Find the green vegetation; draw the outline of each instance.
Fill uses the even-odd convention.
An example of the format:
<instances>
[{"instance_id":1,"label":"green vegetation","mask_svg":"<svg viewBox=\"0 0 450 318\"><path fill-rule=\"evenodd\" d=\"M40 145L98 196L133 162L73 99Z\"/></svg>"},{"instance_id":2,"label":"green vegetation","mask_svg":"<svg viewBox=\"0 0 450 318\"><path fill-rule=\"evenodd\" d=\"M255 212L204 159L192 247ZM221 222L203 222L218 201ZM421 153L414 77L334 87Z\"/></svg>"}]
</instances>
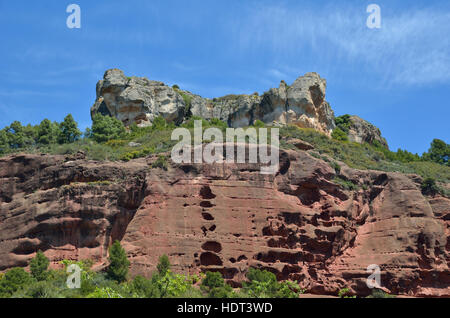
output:
<instances>
[{"instance_id":1,"label":"green vegetation","mask_svg":"<svg viewBox=\"0 0 450 318\"><path fill-rule=\"evenodd\" d=\"M62 123L52 122L46 119L36 126L24 126L19 122L14 122L0 131L0 155L20 152L68 155L83 151L88 159L99 160L122 160L126 161L151 155L159 156L151 168L168 169L168 160L165 156L177 142L171 140L172 131L176 128L175 123L167 123L161 116L154 119L151 127L138 127L135 123L126 129L122 122L112 117L96 114L93 120L92 127L87 129L82 137L72 116L68 115ZM340 161L352 168L418 174L425 179L430 178L434 179L439 192L448 196L445 189L439 183L450 183L449 161L450 145L436 138L431 144L429 151L420 156L401 149L394 152L389 150L376 141L371 144L361 144L348 141L346 133L350 124L350 117L345 115L335 119L338 126L333 133L333 139L312 129L303 129L292 125L280 128L281 147L289 148L287 141L292 138L299 138L313 145L316 149L310 154L316 157L327 161L339 175L341 168L335 161ZM222 132L226 132L227 123L216 119L206 120L192 115L187 121L179 126L189 129L193 134L194 120L201 120L203 129L214 127L219 128ZM256 120L253 127L258 128L267 127L263 122ZM345 182L340 182L344 187L350 189L352 185ZM225 98L239 98L236 94Z\"/></svg>"},{"instance_id":2,"label":"green vegetation","mask_svg":"<svg viewBox=\"0 0 450 318\"><path fill-rule=\"evenodd\" d=\"M338 176L333 179L333 182L339 185L346 190L353 191L354 191L358 190L358 186L352 182L343 178Z\"/></svg>"},{"instance_id":3,"label":"green vegetation","mask_svg":"<svg viewBox=\"0 0 450 318\"><path fill-rule=\"evenodd\" d=\"M48 274L47 270L49 265L49 261L42 252L43 251L38 251L35 257L31 260L30 265L30 269L32 277L36 279L38 281L42 281L46 279Z\"/></svg>"},{"instance_id":4,"label":"green vegetation","mask_svg":"<svg viewBox=\"0 0 450 318\"><path fill-rule=\"evenodd\" d=\"M119 241L115 241L109 249L109 266L107 272L109 277L114 280L120 283L126 280L128 273L128 268L130 264L127 258L125 250L121 246Z\"/></svg>"},{"instance_id":5,"label":"green vegetation","mask_svg":"<svg viewBox=\"0 0 450 318\"><path fill-rule=\"evenodd\" d=\"M98 113L93 117L92 132L92 139L99 143L105 142L116 139L119 139L125 135L125 128L122 122L114 117L104 116Z\"/></svg>"},{"instance_id":6,"label":"green vegetation","mask_svg":"<svg viewBox=\"0 0 450 318\"><path fill-rule=\"evenodd\" d=\"M395 297L397 296L388 294L382 290L378 289L374 289L373 288L372 295L365 297L368 298L397 298Z\"/></svg>"},{"instance_id":7,"label":"green vegetation","mask_svg":"<svg viewBox=\"0 0 450 318\"><path fill-rule=\"evenodd\" d=\"M356 296L351 296L351 293L349 288L344 288L339 291L338 296L341 298L356 298Z\"/></svg>"},{"instance_id":8,"label":"green vegetation","mask_svg":"<svg viewBox=\"0 0 450 318\"><path fill-rule=\"evenodd\" d=\"M352 126L351 116L347 114L346 115L340 116L335 118L335 123L337 127L338 128L347 135L350 129L351 124Z\"/></svg>"},{"instance_id":9,"label":"green vegetation","mask_svg":"<svg viewBox=\"0 0 450 318\"><path fill-rule=\"evenodd\" d=\"M280 128L280 136L286 140L292 138L296 138L301 139L311 144L315 147L315 152L310 152L314 156L324 160L325 155L342 162L352 168L359 169L370 169L374 170L417 174L425 178L433 178L437 182L450 183L450 169L444 155L442 144L438 147L432 145L428 153L422 156L414 155L406 151L400 150L393 152L387 149L376 142L372 145L338 140L331 138L312 129L304 129L291 125ZM443 162L439 163L435 160L429 160L429 154L433 154L432 158L441 158ZM281 146L285 145L282 141Z\"/></svg>"},{"instance_id":10,"label":"green vegetation","mask_svg":"<svg viewBox=\"0 0 450 318\"><path fill-rule=\"evenodd\" d=\"M421 185L421 190L423 194L428 195L434 195L441 192L441 189L436 185L436 181L432 178L428 178L424 179Z\"/></svg>"},{"instance_id":11,"label":"green vegetation","mask_svg":"<svg viewBox=\"0 0 450 318\"><path fill-rule=\"evenodd\" d=\"M333 139L337 140L338 141L344 141L342 142L348 141L348 135L338 127L334 129L331 135Z\"/></svg>"},{"instance_id":12,"label":"green vegetation","mask_svg":"<svg viewBox=\"0 0 450 318\"><path fill-rule=\"evenodd\" d=\"M277 282L274 274L256 269L250 269L248 276L249 280L242 289L233 289L223 278L219 272L208 272L195 275L185 275L172 273L169 258L165 255L161 256L155 272L148 278L137 276L132 279L128 279L128 272L129 262L119 242L116 241L109 250L110 265L105 272L96 272L91 269L93 262L89 260L75 261L65 260L61 262L63 269L51 270L47 269L49 261L41 251L32 261L34 270L32 276L22 268L14 268L9 270L4 274L0 274L0 298L7 298L11 297L18 298L194 298L209 297L213 298L256 297L297 297L302 291L296 282ZM67 273L67 268L75 263L81 270L81 284L80 288L71 289L67 287L67 281L71 273Z\"/></svg>"}]
</instances>

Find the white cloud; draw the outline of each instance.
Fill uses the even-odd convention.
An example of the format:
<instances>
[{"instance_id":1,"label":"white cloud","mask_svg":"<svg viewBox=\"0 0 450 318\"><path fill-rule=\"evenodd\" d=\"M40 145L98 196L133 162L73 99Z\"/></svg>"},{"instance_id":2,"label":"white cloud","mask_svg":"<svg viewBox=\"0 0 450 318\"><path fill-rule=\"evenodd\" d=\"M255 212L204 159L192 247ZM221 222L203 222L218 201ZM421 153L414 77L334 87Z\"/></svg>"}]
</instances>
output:
<instances>
[{"instance_id":1,"label":"white cloud","mask_svg":"<svg viewBox=\"0 0 450 318\"><path fill-rule=\"evenodd\" d=\"M272 53L278 64L291 65L293 59L303 58L309 54L316 62L324 67L333 68L338 64L356 65L364 67L365 71L375 74L389 84L397 84L420 85L440 82L449 83L450 77L450 13L432 8L416 11L407 7L394 15L388 14L382 9L382 29L370 29L366 27L367 14L363 6L354 7L334 5L325 7L318 11L307 9L298 10L281 6L274 7L264 6L253 9L247 20L241 20L232 28L239 50L265 50Z\"/></svg>"}]
</instances>

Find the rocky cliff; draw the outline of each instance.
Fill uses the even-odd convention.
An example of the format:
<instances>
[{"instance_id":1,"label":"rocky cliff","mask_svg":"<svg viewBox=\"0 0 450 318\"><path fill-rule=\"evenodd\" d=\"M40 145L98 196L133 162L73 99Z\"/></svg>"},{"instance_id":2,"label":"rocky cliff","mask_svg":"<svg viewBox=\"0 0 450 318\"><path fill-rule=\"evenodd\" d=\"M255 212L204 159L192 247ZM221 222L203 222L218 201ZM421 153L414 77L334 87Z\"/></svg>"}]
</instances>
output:
<instances>
[{"instance_id":1,"label":"rocky cliff","mask_svg":"<svg viewBox=\"0 0 450 318\"><path fill-rule=\"evenodd\" d=\"M386 139L382 137L380 129L376 127L372 124L365 120L357 116L353 115L354 116L350 116L350 123L348 135L350 141L361 143L367 143L372 144L376 141L382 146L388 148L388 145Z\"/></svg>"},{"instance_id":2,"label":"rocky cliff","mask_svg":"<svg viewBox=\"0 0 450 318\"><path fill-rule=\"evenodd\" d=\"M354 170L343 166L338 177L353 182L356 190L348 191L335 182L336 170L303 150L287 150L280 153L280 169L276 175L262 175L254 164L170 165L168 171L149 168L156 158L150 157L120 163L88 161L79 156L14 155L0 159L0 271L15 266L25 266L40 248L55 265L62 259L94 259L97 269L105 265L108 245L114 240L121 240L131 262L131 273L149 276L156 266L159 255L168 254L177 272L192 273L209 270L221 272L231 285L239 286L250 266L271 270L280 279L296 279L309 292L317 294L337 294L340 289L347 287L362 296L371 293L366 285L367 265L380 265L382 285L393 293L420 296L450 296L450 200L442 197L424 197L419 190L420 178L396 173ZM166 87L159 92L166 97L172 94ZM154 90L160 84L149 84Z\"/></svg>"},{"instance_id":3,"label":"rocky cliff","mask_svg":"<svg viewBox=\"0 0 450 318\"><path fill-rule=\"evenodd\" d=\"M300 77L290 86L282 81L279 87L271 89L262 95L230 95L220 98L208 99L177 88L168 87L164 83L137 77L126 77L122 71L117 69L112 69L105 72L104 79L97 83L97 97L94 105L91 110L91 114L100 113L104 115L114 116L121 120L125 125L137 124L142 127L151 125L155 117L161 116L170 122L181 123L190 115L198 116L206 119L217 118L226 122L232 127L242 127L252 125L257 119L269 124L294 124L306 128L313 128L326 134L330 135L335 126L333 110L325 99L326 89L326 81L316 73L308 73L304 76Z\"/></svg>"}]
</instances>

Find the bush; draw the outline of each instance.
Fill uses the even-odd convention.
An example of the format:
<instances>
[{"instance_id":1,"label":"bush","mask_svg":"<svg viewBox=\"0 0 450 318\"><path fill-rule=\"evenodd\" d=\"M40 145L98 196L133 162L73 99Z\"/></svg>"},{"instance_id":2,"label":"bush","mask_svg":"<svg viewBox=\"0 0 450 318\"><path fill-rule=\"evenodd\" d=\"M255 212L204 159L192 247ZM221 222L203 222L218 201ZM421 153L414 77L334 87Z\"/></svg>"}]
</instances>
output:
<instances>
[{"instance_id":1,"label":"bush","mask_svg":"<svg viewBox=\"0 0 450 318\"><path fill-rule=\"evenodd\" d=\"M159 262L157 266L157 269L160 276L165 276L166 274L170 269L171 264L167 255L164 255L159 258Z\"/></svg>"},{"instance_id":2,"label":"bush","mask_svg":"<svg viewBox=\"0 0 450 318\"><path fill-rule=\"evenodd\" d=\"M22 268L13 268L6 272L0 281L0 297L9 297L19 290L28 285L31 281L31 275Z\"/></svg>"},{"instance_id":3,"label":"bush","mask_svg":"<svg viewBox=\"0 0 450 318\"><path fill-rule=\"evenodd\" d=\"M36 279L38 281L42 281L46 279L48 275L48 271L47 270L49 265L49 261L42 251L38 251L36 255L30 262L30 269L32 277Z\"/></svg>"},{"instance_id":4,"label":"bush","mask_svg":"<svg viewBox=\"0 0 450 318\"><path fill-rule=\"evenodd\" d=\"M233 289L227 284L226 284L222 276L219 272L206 272L206 276L203 280L201 284L201 289L208 294L208 297L213 298L228 298Z\"/></svg>"},{"instance_id":5,"label":"bush","mask_svg":"<svg viewBox=\"0 0 450 318\"><path fill-rule=\"evenodd\" d=\"M348 135L338 127L334 129L331 135L333 139L340 141L348 141Z\"/></svg>"},{"instance_id":6,"label":"bush","mask_svg":"<svg viewBox=\"0 0 450 318\"><path fill-rule=\"evenodd\" d=\"M341 298L356 298L356 296L351 296L351 293L349 288L344 288L339 291L338 296Z\"/></svg>"},{"instance_id":7,"label":"bush","mask_svg":"<svg viewBox=\"0 0 450 318\"><path fill-rule=\"evenodd\" d=\"M303 291L296 282L278 282L274 274L266 270L262 271L258 269L250 268L247 274L248 282L243 282L243 290L252 297L259 298L297 298Z\"/></svg>"},{"instance_id":8,"label":"bush","mask_svg":"<svg viewBox=\"0 0 450 318\"><path fill-rule=\"evenodd\" d=\"M436 181L432 178L428 178L424 179L421 185L421 190L424 195L435 195L440 192L440 190L438 186L436 185Z\"/></svg>"},{"instance_id":9,"label":"bush","mask_svg":"<svg viewBox=\"0 0 450 318\"><path fill-rule=\"evenodd\" d=\"M108 259L110 263L108 267L107 272L110 278L120 283L127 279L128 272L128 268L130 264L125 251L121 246L120 241L115 241L109 249L109 257Z\"/></svg>"},{"instance_id":10,"label":"bush","mask_svg":"<svg viewBox=\"0 0 450 318\"><path fill-rule=\"evenodd\" d=\"M98 113L93 116L92 133L92 138L96 141L101 143L106 142L113 139L120 139L124 136L126 131L124 126L122 122L116 118L108 116L104 116Z\"/></svg>"},{"instance_id":11,"label":"bush","mask_svg":"<svg viewBox=\"0 0 450 318\"><path fill-rule=\"evenodd\" d=\"M352 126L351 116L347 114L346 115L340 116L335 118L335 123L337 127L347 135L348 135L351 124Z\"/></svg>"},{"instance_id":12,"label":"bush","mask_svg":"<svg viewBox=\"0 0 450 318\"><path fill-rule=\"evenodd\" d=\"M368 298L397 298L393 295L388 294L382 290L376 288L372 290L372 295L365 297Z\"/></svg>"},{"instance_id":13,"label":"bush","mask_svg":"<svg viewBox=\"0 0 450 318\"><path fill-rule=\"evenodd\" d=\"M163 170L167 171L168 169L168 160L166 156L158 156L158 159L154 162L152 164L152 168L156 169L157 168L163 169Z\"/></svg>"}]
</instances>

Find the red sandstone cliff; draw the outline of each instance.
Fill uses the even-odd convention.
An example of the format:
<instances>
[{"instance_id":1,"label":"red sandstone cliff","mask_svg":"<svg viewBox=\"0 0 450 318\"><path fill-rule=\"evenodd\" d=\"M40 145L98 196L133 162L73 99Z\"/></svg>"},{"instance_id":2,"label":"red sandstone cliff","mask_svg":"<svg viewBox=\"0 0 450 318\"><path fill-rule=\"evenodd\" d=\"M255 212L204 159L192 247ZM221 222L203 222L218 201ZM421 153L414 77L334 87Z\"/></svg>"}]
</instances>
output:
<instances>
[{"instance_id":1,"label":"red sandstone cliff","mask_svg":"<svg viewBox=\"0 0 450 318\"><path fill-rule=\"evenodd\" d=\"M421 296L450 296L450 200L442 197L423 197L413 177L395 173L342 169L342 174L359 185L359 191L346 191L332 181L336 172L324 162L302 151L282 151L280 171L276 176L260 175L258 167L249 164L227 165L171 165L168 171L151 168L152 158L134 160L127 163L96 162L62 156L16 155L0 159L0 271L15 266L25 266L37 250L42 249L54 264L63 259L94 259L98 268L105 265L108 245L117 238L127 250L133 274L151 275L160 256L167 253L177 272L192 273L204 270L218 270L232 285L240 285L249 266L260 267L275 272L279 279L296 279L310 292L318 294L336 294L341 288L348 287L360 295L370 294L365 282L367 265L376 264L382 268L382 285L393 293Z\"/></svg>"}]
</instances>

